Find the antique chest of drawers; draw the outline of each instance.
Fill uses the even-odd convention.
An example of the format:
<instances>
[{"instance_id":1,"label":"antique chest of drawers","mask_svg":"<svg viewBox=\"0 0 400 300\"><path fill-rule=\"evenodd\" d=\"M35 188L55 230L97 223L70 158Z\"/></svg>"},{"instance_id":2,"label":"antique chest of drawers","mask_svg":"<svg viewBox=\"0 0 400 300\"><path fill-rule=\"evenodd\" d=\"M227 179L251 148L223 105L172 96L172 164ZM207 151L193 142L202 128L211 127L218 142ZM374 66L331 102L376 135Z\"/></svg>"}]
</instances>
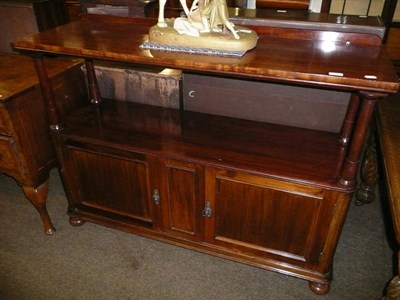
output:
<instances>
[{"instance_id":1,"label":"antique chest of drawers","mask_svg":"<svg viewBox=\"0 0 400 300\"><path fill-rule=\"evenodd\" d=\"M0 53L0 173L4 173L14 178L21 186L26 196L40 213L46 234L52 234L54 229L46 209L46 201L48 186L49 171L56 166L55 154L48 131L48 124L46 116L45 107L37 77L31 59L17 54ZM74 60L58 60L56 61L48 61L47 65L50 71L49 75L61 111L65 112L79 105L78 96L86 93L86 88L83 73L80 67L82 61Z\"/></svg>"}]
</instances>

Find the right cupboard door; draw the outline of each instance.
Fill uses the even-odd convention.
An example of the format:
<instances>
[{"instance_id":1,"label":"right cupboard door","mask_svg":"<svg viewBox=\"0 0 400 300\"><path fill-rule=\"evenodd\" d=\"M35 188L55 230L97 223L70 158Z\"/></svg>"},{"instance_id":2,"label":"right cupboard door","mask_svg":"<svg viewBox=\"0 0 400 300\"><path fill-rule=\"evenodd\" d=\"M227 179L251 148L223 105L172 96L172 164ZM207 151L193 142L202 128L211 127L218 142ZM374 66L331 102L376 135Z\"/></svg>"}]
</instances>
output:
<instances>
[{"instance_id":1,"label":"right cupboard door","mask_svg":"<svg viewBox=\"0 0 400 300\"><path fill-rule=\"evenodd\" d=\"M211 244L232 251L231 255L243 256L256 258L260 261L267 260L285 262L299 266L321 262L325 250L330 257L333 252L327 245L328 238L333 241L332 245L334 248L336 235L328 234L333 231L332 223L338 193L326 193L323 189L237 172L210 168L206 169L206 201L213 212L206 220L206 241Z\"/></svg>"}]
</instances>

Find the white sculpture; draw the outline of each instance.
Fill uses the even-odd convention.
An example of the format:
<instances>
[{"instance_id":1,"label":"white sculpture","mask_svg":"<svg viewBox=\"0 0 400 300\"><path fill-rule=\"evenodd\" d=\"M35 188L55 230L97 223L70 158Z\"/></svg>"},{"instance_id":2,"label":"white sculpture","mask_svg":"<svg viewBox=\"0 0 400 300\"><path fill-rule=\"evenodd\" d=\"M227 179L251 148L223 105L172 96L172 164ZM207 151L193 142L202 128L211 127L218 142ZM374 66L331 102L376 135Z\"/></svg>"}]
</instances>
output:
<instances>
[{"instance_id":1,"label":"white sculpture","mask_svg":"<svg viewBox=\"0 0 400 300\"><path fill-rule=\"evenodd\" d=\"M159 13L157 26L159 27L163 27L163 28L167 27L167 23L165 21L164 15L165 5L167 0L159 0ZM186 3L186 0L180 0L180 3L187 17L189 14L189 10Z\"/></svg>"},{"instance_id":2,"label":"white sculpture","mask_svg":"<svg viewBox=\"0 0 400 300\"><path fill-rule=\"evenodd\" d=\"M207 54L214 55L243 56L245 52L254 48L257 43L257 33L253 30L243 27L234 25L229 19L228 8L226 0L194 0L189 11L185 0L179 0L186 16L177 18L164 19L164 11L167 0L159 0L159 12L158 23L150 28L149 33L149 39L140 46L144 49L149 49L169 51Z\"/></svg>"},{"instance_id":3,"label":"white sculpture","mask_svg":"<svg viewBox=\"0 0 400 300\"><path fill-rule=\"evenodd\" d=\"M219 26L223 26L223 28L228 28L236 40L240 38L234 28L234 24L229 21L228 7L226 1L227 0L194 0L188 17L195 27L198 23L202 28L201 32L221 32L222 30Z\"/></svg>"}]
</instances>

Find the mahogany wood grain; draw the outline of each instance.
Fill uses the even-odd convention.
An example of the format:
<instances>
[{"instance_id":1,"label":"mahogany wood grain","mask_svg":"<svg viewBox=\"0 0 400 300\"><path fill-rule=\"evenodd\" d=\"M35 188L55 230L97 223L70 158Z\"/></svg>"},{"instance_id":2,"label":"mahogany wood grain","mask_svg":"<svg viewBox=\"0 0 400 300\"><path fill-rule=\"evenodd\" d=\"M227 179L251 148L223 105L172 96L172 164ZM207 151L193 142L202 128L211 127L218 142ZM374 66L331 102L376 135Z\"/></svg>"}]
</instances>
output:
<instances>
[{"instance_id":1,"label":"mahogany wood grain","mask_svg":"<svg viewBox=\"0 0 400 300\"><path fill-rule=\"evenodd\" d=\"M85 64L87 73L88 82L88 86L90 97L90 102L94 104L98 105L102 102L101 98L100 91L98 86L94 67L94 64L92 60L85 60Z\"/></svg>"},{"instance_id":2,"label":"mahogany wood grain","mask_svg":"<svg viewBox=\"0 0 400 300\"><path fill-rule=\"evenodd\" d=\"M338 141L344 145L348 145L350 140L352 131L355 123L359 107L360 97L356 94L352 94L350 100L343 123L341 130L340 136L340 140Z\"/></svg>"},{"instance_id":3,"label":"mahogany wood grain","mask_svg":"<svg viewBox=\"0 0 400 300\"><path fill-rule=\"evenodd\" d=\"M349 151L344 162L342 169L339 176L340 178L339 183L345 186L350 186L354 188L356 187L356 176L360 162L360 157L364 142L368 133L369 124L373 114L376 102L385 97L381 94L367 93L361 93L361 102L358 119L357 123L356 123L352 134L352 138L350 144Z\"/></svg>"},{"instance_id":4,"label":"mahogany wood grain","mask_svg":"<svg viewBox=\"0 0 400 300\"><path fill-rule=\"evenodd\" d=\"M63 127L62 122L61 124L59 113L56 107L55 99L53 94L49 77L45 69L44 64L44 60L43 56L37 56L33 60L37 75L41 84L40 85L42 92L42 94L45 99L47 114L49 121L49 126L51 130L61 130Z\"/></svg>"},{"instance_id":5,"label":"mahogany wood grain","mask_svg":"<svg viewBox=\"0 0 400 300\"><path fill-rule=\"evenodd\" d=\"M400 88L395 72L375 33L318 30L321 23L314 24L314 29L254 25L259 34L258 46L240 58L221 57L143 50L138 47L147 39L147 32L156 20L92 16L84 16L80 21L15 41L14 46L20 51L35 55L62 55L83 57L90 65L92 60L104 60L139 65L179 68L184 72L276 83L344 91L354 93L341 134L253 121L105 99L98 106L88 103L53 121L65 124L64 129L52 131L69 205L70 223L76 226L88 221L146 236L308 280L311 290L317 294L325 294L329 291L332 274L333 258L355 186L356 171L367 129L376 102ZM44 65L36 63L43 87L49 85ZM49 106L56 109L50 89L45 89Z\"/></svg>"},{"instance_id":6,"label":"mahogany wood grain","mask_svg":"<svg viewBox=\"0 0 400 300\"><path fill-rule=\"evenodd\" d=\"M52 223L49 215L47 209L46 202L48 191L49 183L47 179L44 183L37 187L27 186L23 186L23 190L25 194L28 199L33 205L39 213L44 227L45 234L51 235L56 231Z\"/></svg>"},{"instance_id":7,"label":"mahogany wood grain","mask_svg":"<svg viewBox=\"0 0 400 300\"><path fill-rule=\"evenodd\" d=\"M161 204L163 225L162 227L170 235L196 241L203 241L204 229L201 212L203 208L201 199L205 199L204 190L204 167L198 164L191 162L184 162L180 160L176 160L164 158L160 158L156 163L157 168L155 176L158 177L161 189L160 194L165 196L161 200Z\"/></svg>"},{"instance_id":8,"label":"mahogany wood grain","mask_svg":"<svg viewBox=\"0 0 400 300\"><path fill-rule=\"evenodd\" d=\"M240 59L197 55L195 61L192 54L177 54L169 52L142 50L139 46L148 39L148 34L149 25L155 24L154 20L144 19L88 16L81 21L71 23L43 33L39 35L33 35L14 41L13 45L20 51L28 50L45 53L55 53L96 59L121 61L139 64L177 68L187 71L215 73L221 75L260 80L269 80L290 83L311 85L327 88L358 90L371 90L376 92L393 93L398 89L398 84L394 70L386 53L380 46L351 44L341 41L336 41L335 34L325 34L327 39L323 40L296 39L290 38L280 38L275 35L265 35L261 33L256 47ZM342 73L343 76L331 76L329 72ZM366 79L366 75L376 76L376 80ZM289 28L280 31L290 32Z\"/></svg>"},{"instance_id":9,"label":"mahogany wood grain","mask_svg":"<svg viewBox=\"0 0 400 300\"><path fill-rule=\"evenodd\" d=\"M237 170L248 170L255 174L263 174L267 164L268 173L278 178L296 178L300 182L342 190L336 183L338 160L342 147L337 141L338 134L270 124L198 113L161 108L133 103L115 102L104 99L105 103L100 111L90 106L84 107L67 118L68 127L56 134L60 136L66 136L93 143L102 141L115 147L131 148L140 152L144 151L168 157L179 157L189 161L210 165L218 165Z\"/></svg>"}]
</instances>

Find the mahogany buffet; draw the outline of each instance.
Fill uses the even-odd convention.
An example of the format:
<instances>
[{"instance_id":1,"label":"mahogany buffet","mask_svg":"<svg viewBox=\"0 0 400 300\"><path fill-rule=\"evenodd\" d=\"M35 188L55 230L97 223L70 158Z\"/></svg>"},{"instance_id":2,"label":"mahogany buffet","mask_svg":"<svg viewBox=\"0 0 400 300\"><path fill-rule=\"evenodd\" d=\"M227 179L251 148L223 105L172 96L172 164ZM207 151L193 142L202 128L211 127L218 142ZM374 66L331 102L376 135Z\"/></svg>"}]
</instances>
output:
<instances>
[{"instance_id":1,"label":"mahogany buffet","mask_svg":"<svg viewBox=\"0 0 400 300\"><path fill-rule=\"evenodd\" d=\"M156 24L156 20L107 16L84 15L81 20L17 40L12 44L18 51L32 56L45 98L51 133L60 165L60 172L69 204L70 224L78 226L88 221L163 241L307 280L312 291L317 294L327 294L330 288L334 254L356 184L356 176L363 144L376 102L399 90L398 79L389 59L381 46L381 36L362 20L352 27L348 18L345 25L297 22L294 27L285 22L252 22L248 25L259 33L258 46L240 58L236 58L144 50L139 47L147 38L149 27ZM296 106L298 90L327 95L344 94L348 97L338 131L322 130L311 122L302 127L285 124L284 110L280 122L261 121L209 112L189 111L183 104L177 109L135 103L135 98L125 102L101 98L94 67L97 61L111 61L137 66L155 66L182 70L183 90L187 77L193 81L207 79L198 92L207 92L221 105L230 99L222 97L232 89L240 90L242 86L262 86L247 92L258 99L255 111L263 110L267 112L280 106L281 101L290 101L287 111ZM48 55L79 57L85 60L90 97L83 106L62 117L57 110L43 59ZM252 106L253 96L233 101L245 109ZM306 108L308 100L322 111L317 99L302 99L300 109ZM227 92L221 88L221 79L228 82ZM247 23L244 18L236 22Z\"/></svg>"}]
</instances>

